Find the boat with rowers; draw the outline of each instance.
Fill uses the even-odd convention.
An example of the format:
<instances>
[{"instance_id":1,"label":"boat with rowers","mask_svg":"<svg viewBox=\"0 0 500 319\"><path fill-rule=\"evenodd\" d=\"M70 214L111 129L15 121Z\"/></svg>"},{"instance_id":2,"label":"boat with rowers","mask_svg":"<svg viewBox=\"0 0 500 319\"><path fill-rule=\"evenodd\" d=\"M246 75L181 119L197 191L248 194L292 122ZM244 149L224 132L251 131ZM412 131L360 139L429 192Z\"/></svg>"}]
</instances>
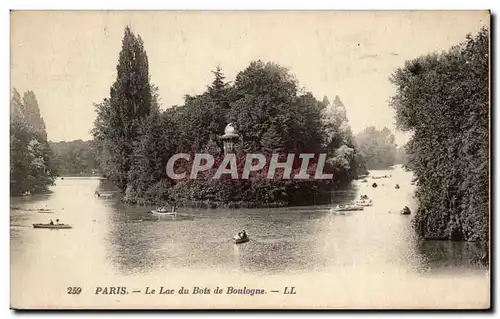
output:
<instances>
[{"instance_id":1,"label":"boat with rowers","mask_svg":"<svg viewBox=\"0 0 500 319\"><path fill-rule=\"evenodd\" d=\"M102 193L96 190L94 194L98 198L109 199L113 198L113 194L111 193Z\"/></svg>"},{"instance_id":2,"label":"boat with rowers","mask_svg":"<svg viewBox=\"0 0 500 319\"><path fill-rule=\"evenodd\" d=\"M244 229L242 232L238 233L238 235L234 236L233 239L235 244L237 244L244 243L249 241L248 235L246 233Z\"/></svg>"},{"instance_id":3,"label":"boat with rowers","mask_svg":"<svg viewBox=\"0 0 500 319\"><path fill-rule=\"evenodd\" d=\"M59 223L59 219L57 219L55 224L51 219L50 222L48 224L38 223L33 224L33 227L35 228L39 228L58 229L70 229L72 228L70 225L66 224Z\"/></svg>"},{"instance_id":4,"label":"boat with rowers","mask_svg":"<svg viewBox=\"0 0 500 319\"><path fill-rule=\"evenodd\" d=\"M373 202L370 200L366 201L368 200L359 200L355 202L355 206L365 207L369 207L373 206Z\"/></svg>"},{"instance_id":5,"label":"boat with rowers","mask_svg":"<svg viewBox=\"0 0 500 319\"><path fill-rule=\"evenodd\" d=\"M359 199L355 202L355 206L367 207L371 207L373 204L372 200L366 195L364 194L365 195L361 195Z\"/></svg>"},{"instance_id":6,"label":"boat with rowers","mask_svg":"<svg viewBox=\"0 0 500 319\"><path fill-rule=\"evenodd\" d=\"M356 205L338 205L334 208L330 208L330 212L346 212L359 211L363 211L364 209L364 207Z\"/></svg>"},{"instance_id":7,"label":"boat with rowers","mask_svg":"<svg viewBox=\"0 0 500 319\"><path fill-rule=\"evenodd\" d=\"M401 215L410 215L411 213L411 211L408 206L405 206L401 211Z\"/></svg>"},{"instance_id":8,"label":"boat with rowers","mask_svg":"<svg viewBox=\"0 0 500 319\"><path fill-rule=\"evenodd\" d=\"M38 213L53 213L51 209L38 209L38 211L37 209Z\"/></svg>"},{"instance_id":9,"label":"boat with rowers","mask_svg":"<svg viewBox=\"0 0 500 319\"><path fill-rule=\"evenodd\" d=\"M162 216L176 216L177 214L175 206L174 207L173 206L171 210L164 206L156 209L151 210L150 212L155 215Z\"/></svg>"},{"instance_id":10,"label":"boat with rowers","mask_svg":"<svg viewBox=\"0 0 500 319\"><path fill-rule=\"evenodd\" d=\"M73 227L67 224L56 224L50 225L52 224L46 224L36 223L32 225L34 226L32 227L36 228L40 228L57 229L70 229Z\"/></svg>"}]
</instances>

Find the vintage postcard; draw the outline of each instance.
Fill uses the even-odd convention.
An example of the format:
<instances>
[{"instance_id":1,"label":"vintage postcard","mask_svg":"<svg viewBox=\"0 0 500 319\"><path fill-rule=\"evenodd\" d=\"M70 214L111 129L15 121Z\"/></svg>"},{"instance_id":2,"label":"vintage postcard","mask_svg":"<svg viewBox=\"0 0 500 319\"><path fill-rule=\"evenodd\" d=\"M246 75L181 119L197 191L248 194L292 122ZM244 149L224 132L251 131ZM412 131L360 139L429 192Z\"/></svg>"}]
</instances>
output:
<instances>
[{"instance_id":1,"label":"vintage postcard","mask_svg":"<svg viewBox=\"0 0 500 319\"><path fill-rule=\"evenodd\" d=\"M478 11L11 11L10 156L10 225L11 309L490 309L490 11Z\"/></svg>"}]
</instances>

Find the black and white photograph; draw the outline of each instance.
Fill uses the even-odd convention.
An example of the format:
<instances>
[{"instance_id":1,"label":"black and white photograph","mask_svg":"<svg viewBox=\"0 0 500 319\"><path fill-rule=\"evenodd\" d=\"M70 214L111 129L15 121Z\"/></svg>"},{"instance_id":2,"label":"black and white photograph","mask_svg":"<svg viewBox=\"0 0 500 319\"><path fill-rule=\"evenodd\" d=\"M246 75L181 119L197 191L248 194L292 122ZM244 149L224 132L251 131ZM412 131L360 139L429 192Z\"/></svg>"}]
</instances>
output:
<instances>
[{"instance_id":1,"label":"black and white photograph","mask_svg":"<svg viewBox=\"0 0 500 319\"><path fill-rule=\"evenodd\" d=\"M217 309L450 310L485 310L491 308L491 199L490 10L324 11L248 11L158 10L154 11L14 10L10 12L10 307L17 310L110 309Z\"/></svg>"}]
</instances>

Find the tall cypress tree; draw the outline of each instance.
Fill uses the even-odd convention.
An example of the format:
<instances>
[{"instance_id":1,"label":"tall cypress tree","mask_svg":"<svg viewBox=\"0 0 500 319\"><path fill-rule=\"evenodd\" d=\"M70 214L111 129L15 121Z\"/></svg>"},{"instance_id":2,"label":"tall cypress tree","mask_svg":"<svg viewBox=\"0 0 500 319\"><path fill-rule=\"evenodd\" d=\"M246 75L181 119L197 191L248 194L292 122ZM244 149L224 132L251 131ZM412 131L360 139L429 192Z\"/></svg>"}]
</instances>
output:
<instances>
[{"instance_id":1,"label":"tall cypress tree","mask_svg":"<svg viewBox=\"0 0 500 319\"><path fill-rule=\"evenodd\" d=\"M134 34L129 27L126 26L122 42L122 46L117 67L117 79L111 87L109 101L98 106L98 117L95 121L100 124L94 127L94 137L102 142L103 151L110 155L106 165L108 172L104 172L121 190L125 190L127 185L127 175L131 166L133 147L138 138L140 125L144 118L150 113L152 100L151 87L149 81L148 60L142 39Z\"/></svg>"}]
</instances>

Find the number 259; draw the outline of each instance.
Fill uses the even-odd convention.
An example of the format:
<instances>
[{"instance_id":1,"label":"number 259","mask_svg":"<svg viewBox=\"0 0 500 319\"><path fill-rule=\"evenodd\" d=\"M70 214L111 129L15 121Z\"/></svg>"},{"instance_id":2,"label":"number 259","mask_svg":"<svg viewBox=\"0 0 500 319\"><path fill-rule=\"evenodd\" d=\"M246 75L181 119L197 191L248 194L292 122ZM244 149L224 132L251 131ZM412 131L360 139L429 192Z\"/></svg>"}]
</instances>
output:
<instances>
[{"instance_id":1,"label":"number 259","mask_svg":"<svg viewBox=\"0 0 500 319\"><path fill-rule=\"evenodd\" d=\"M82 290L82 288L80 287L67 287L67 294L80 294Z\"/></svg>"}]
</instances>

